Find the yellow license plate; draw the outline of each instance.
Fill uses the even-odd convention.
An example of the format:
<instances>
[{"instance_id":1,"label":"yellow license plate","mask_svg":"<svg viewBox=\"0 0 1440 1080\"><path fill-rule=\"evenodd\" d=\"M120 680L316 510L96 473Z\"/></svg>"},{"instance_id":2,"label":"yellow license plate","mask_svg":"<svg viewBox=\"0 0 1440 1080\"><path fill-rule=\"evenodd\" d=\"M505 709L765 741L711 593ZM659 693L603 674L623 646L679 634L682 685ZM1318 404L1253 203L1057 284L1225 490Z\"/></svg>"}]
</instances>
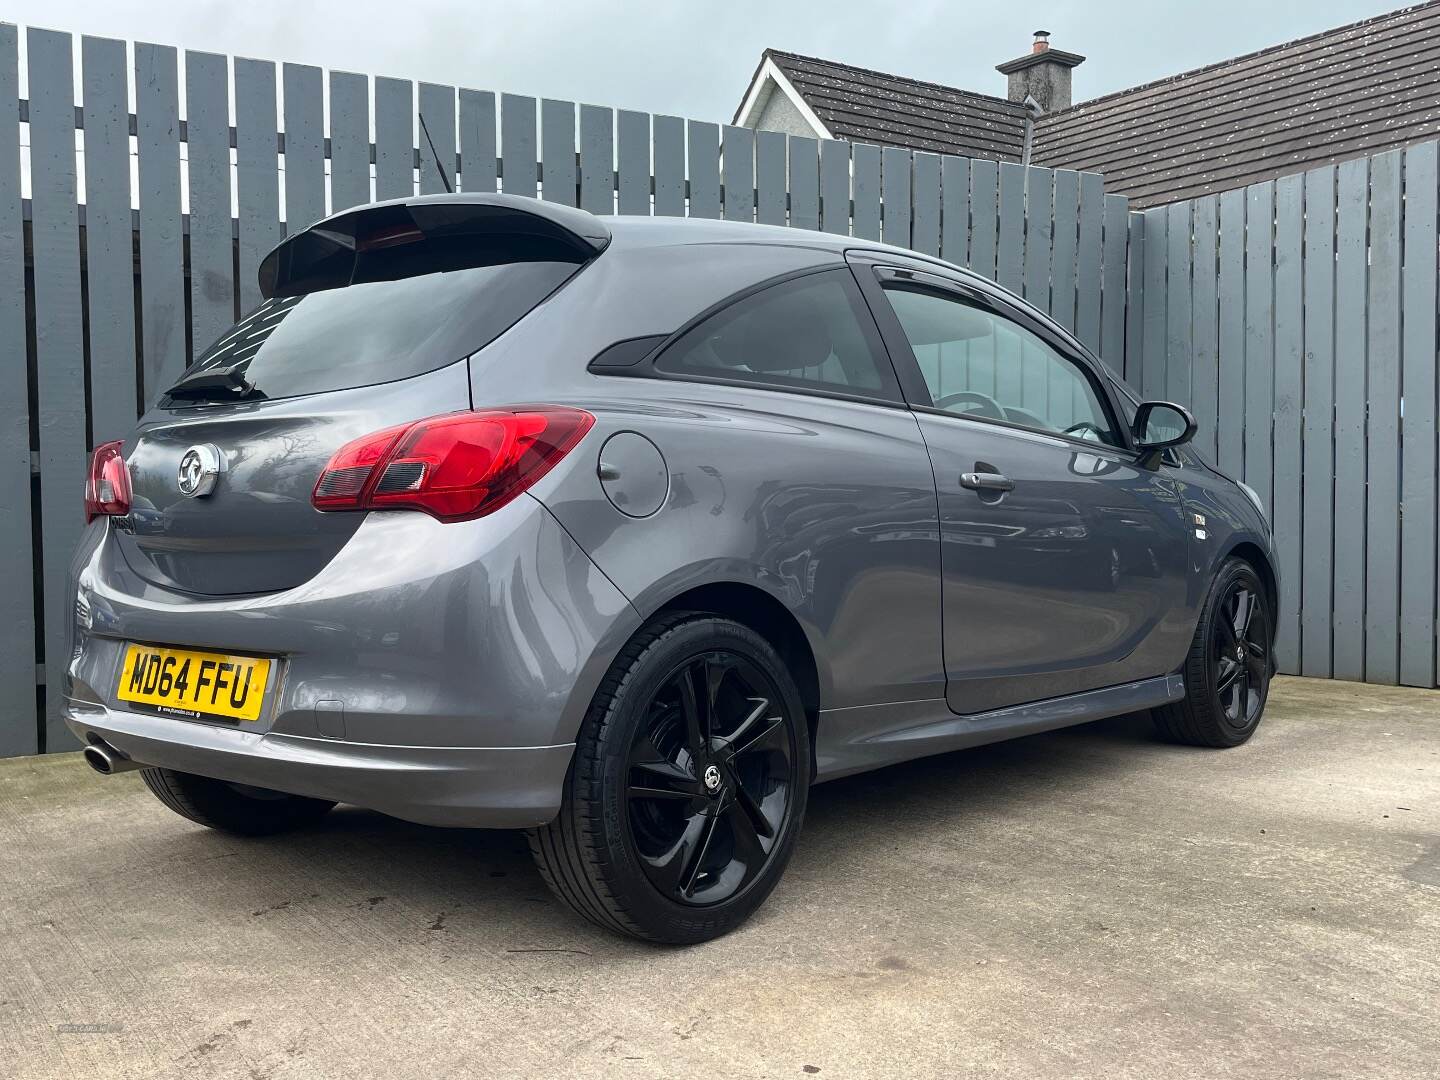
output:
<instances>
[{"instance_id":1,"label":"yellow license plate","mask_svg":"<svg viewBox=\"0 0 1440 1080\"><path fill-rule=\"evenodd\" d=\"M119 699L143 705L163 714L193 718L215 717L251 722L258 718L273 662L269 659L130 644L127 649L116 692Z\"/></svg>"}]
</instances>

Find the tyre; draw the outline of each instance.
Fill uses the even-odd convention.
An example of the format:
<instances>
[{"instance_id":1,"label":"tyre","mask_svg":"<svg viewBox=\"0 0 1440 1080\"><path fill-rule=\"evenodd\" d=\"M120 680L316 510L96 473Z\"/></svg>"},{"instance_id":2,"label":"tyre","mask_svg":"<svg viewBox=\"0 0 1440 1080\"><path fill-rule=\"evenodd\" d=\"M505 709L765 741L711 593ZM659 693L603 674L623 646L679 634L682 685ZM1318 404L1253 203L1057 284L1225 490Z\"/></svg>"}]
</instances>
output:
<instances>
[{"instance_id":1,"label":"tyre","mask_svg":"<svg viewBox=\"0 0 1440 1080\"><path fill-rule=\"evenodd\" d=\"M289 794L161 768L146 768L139 771L142 781L160 801L177 814L206 827L237 835L259 836L283 833L313 824L334 807L333 802Z\"/></svg>"},{"instance_id":2,"label":"tyre","mask_svg":"<svg viewBox=\"0 0 1440 1080\"><path fill-rule=\"evenodd\" d=\"M1272 672L1273 623L1264 585L1249 563L1234 557L1223 565L1211 587L1183 671L1187 695L1182 699L1152 711L1159 732L1174 740L1196 746L1226 748L1240 745L1251 737L1263 716Z\"/></svg>"},{"instance_id":3,"label":"tyre","mask_svg":"<svg viewBox=\"0 0 1440 1080\"><path fill-rule=\"evenodd\" d=\"M795 683L774 647L748 627L721 617L690 613L663 617L641 631L620 653L598 691L579 734L559 816L551 823L529 833L532 854L548 886L571 908L600 927L653 942L687 944L713 939L737 927L766 899L784 871L803 821L811 767L809 729Z\"/></svg>"}]
</instances>

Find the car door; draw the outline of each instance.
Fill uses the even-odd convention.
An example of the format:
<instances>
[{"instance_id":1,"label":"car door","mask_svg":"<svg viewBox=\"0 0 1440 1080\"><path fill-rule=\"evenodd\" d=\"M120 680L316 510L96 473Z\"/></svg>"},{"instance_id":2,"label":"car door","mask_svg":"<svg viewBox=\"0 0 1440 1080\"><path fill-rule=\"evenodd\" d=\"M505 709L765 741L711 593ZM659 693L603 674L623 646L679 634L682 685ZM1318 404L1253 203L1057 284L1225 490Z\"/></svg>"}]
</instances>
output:
<instances>
[{"instance_id":1,"label":"car door","mask_svg":"<svg viewBox=\"0 0 1440 1080\"><path fill-rule=\"evenodd\" d=\"M1172 615L1184 602L1189 531L1173 477L1140 464L1098 370L1041 320L968 280L911 268L859 265L857 271L872 301L929 450L935 474L942 540L942 616L948 704L965 715L1161 675L1171 635L1184 629Z\"/></svg>"}]
</instances>

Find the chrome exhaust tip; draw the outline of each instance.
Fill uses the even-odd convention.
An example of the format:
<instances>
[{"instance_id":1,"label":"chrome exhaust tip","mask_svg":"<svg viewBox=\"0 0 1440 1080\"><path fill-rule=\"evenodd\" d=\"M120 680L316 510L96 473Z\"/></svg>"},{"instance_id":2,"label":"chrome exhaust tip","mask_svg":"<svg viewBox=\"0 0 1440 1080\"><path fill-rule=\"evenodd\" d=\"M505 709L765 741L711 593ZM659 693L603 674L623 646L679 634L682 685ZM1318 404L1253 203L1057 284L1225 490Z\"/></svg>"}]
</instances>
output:
<instances>
[{"instance_id":1,"label":"chrome exhaust tip","mask_svg":"<svg viewBox=\"0 0 1440 1080\"><path fill-rule=\"evenodd\" d=\"M93 741L82 750L82 755L87 764L96 772L106 776L144 768L142 764L135 762L117 749L98 739Z\"/></svg>"}]
</instances>

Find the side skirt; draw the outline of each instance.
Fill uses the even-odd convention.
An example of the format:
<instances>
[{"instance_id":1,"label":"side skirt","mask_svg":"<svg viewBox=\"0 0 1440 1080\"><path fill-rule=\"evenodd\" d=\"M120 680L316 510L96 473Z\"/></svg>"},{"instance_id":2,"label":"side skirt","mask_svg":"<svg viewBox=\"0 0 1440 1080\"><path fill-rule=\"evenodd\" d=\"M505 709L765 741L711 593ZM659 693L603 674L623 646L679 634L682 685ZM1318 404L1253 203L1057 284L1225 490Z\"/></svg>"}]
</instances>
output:
<instances>
[{"instance_id":1,"label":"side skirt","mask_svg":"<svg viewBox=\"0 0 1440 1080\"><path fill-rule=\"evenodd\" d=\"M1180 699L1185 693L1183 677L1174 674L963 717L952 712L944 699L937 699L821 711L816 748L818 782L921 757L1048 731L1154 707Z\"/></svg>"}]
</instances>

